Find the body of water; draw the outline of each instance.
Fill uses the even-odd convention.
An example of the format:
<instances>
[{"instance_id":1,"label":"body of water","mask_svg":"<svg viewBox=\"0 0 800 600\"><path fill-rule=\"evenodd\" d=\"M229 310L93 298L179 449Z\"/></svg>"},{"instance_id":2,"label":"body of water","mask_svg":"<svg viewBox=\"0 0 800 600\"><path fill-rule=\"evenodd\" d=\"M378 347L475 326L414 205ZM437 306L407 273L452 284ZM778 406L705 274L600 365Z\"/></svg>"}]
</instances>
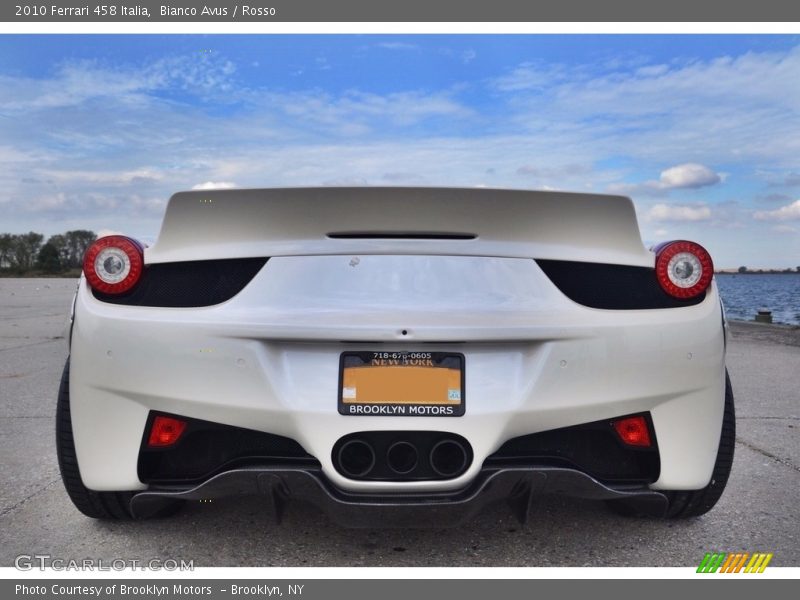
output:
<instances>
[{"instance_id":1,"label":"body of water","mask_svg":"<svg viewBox=\"0 0 800 600\"><path fill-rule=\"evenodd\" d=\"M800 274L749 274L745 275L729 274L716 274L715 278L729 319L746 320L754 320L757 311L762 308L772 310L773 322L800 325Z\"/></svg>"}]
</instances>

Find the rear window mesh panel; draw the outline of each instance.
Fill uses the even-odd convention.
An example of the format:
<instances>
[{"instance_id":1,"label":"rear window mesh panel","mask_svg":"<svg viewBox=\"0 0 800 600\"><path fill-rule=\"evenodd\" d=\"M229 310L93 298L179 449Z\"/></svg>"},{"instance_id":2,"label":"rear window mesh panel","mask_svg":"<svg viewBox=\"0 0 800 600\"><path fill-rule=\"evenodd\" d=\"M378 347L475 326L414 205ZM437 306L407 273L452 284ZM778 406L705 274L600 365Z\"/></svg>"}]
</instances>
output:
<instances>
[{"instance_id":1,"label":"rear window mesh panel","mask_svg":"<svg viewBox=\"0 0 800 600\"><path fill-rule=\"evenodd\" d=\"M620 265L537 259L537 264L560 291L574 302L591 308L619 310L676 308L699 304L705 297L705 293L690 299L680 299L672 297L663 290L658 282L654 268Z\"/></svg>"},{"instance_id":2,"label":"rear window mesh panel","mask_svg":"<svg viewBox=\"0 0 800 600\"><path fill-rule=\"evenodd\" d=\"M267 262L267 258L232 259L162 263L147 265L138 284L128 293L121 295L110 295L92 291L97 299L113 304L135 306L188 308L210 306L224 302L232 298L244 288Z\"/></svg>"}]
</instances>

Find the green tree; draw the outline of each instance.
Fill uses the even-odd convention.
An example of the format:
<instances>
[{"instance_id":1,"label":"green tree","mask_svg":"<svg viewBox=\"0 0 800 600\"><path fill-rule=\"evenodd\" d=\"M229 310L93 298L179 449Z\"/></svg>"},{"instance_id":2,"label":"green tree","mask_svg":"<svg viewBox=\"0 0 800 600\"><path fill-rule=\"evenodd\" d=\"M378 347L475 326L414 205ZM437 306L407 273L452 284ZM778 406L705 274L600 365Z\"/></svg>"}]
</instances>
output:
<instances>
[{"instance_id":1,"label":"green tree","mask_svg":"<svg viewBox=\"0 0 800 600\"><path fill-rule=\"evenodd\" d=\"M37 268L48 273L57 273L62 270L61 261L58 249L49 241L41 247L37 257Z\"/></svg>"},{"instance_id":2,"label":"green tree","mask_svg":"<svg viewBox=\"0 0 800 600\"><path fill-rule=\"evenodd\" d=\"M44 235L34 232L30 232L26 234L15 235L12 252L13 256L13 266L20 271L26 271L33 268L44 238Z\"/></svg>"},{"instance_id":3,"label":"green tree","mask_svg":"<svg viewBox=\"0 0 800 600\"><path fill-rule=\"evenodd\" d=\"M60 264L66 267L69 264L70 252L66 236L63 234L57 234L52 236L48 239L47 244L51 244L58 251Z\"/></svg>"},{"instance_id":4,"label":"green tree","mask_svg":"<svg viewBox=\"0 0 800 600\"><path fill-rule=\"evenodd\" d=\"M77 268L81 266L85 252L92 243L96 240L97 236L93 231L85 230L73 230L65 233L64 236L66 242L67 264L63 265L68 268Z\"/></svg>"},{"instance_id":5,"label":"green tree","mask_svg":"<svg viewBox=\"0 0 800 600\"><path fill-rule=\"evenodd\" d=\"M0 234L0 269L5 269L13 266L14 235L8 233Z\"/></svg>"},{"instance_id":6,"label":"green tree","mask_svg":"<svg viewBox=\"0 0 800 600\"><path fill-rule=\"evenodd\" d=\"M746 266L740 266L738 269L738 273L746 273L748 269L747 268Z\"/></svg>"}]
</instances>

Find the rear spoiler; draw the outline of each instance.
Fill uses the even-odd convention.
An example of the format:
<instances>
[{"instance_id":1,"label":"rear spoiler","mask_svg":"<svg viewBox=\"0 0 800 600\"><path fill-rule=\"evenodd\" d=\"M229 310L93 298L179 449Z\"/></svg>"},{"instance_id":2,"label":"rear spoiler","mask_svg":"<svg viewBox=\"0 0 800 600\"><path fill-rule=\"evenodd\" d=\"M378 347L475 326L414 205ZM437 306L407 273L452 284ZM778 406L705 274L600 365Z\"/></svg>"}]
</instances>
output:
<instances>
[{"instance_id":1,"label":"rear spoiler","mask_svg":"<svg viewBox=\"0 0 800 600\"><path fill-rule=\"evenodd\" d=\"M232 258L311 255L402 254L463 255L532 258L653 266L653 256L642 244L633 204L628 197L606 195L468 188L361 187L327 187L224 190L180 192L170 198L157 242L145 252L146 263Z\"/></svg>"}]
</instances>

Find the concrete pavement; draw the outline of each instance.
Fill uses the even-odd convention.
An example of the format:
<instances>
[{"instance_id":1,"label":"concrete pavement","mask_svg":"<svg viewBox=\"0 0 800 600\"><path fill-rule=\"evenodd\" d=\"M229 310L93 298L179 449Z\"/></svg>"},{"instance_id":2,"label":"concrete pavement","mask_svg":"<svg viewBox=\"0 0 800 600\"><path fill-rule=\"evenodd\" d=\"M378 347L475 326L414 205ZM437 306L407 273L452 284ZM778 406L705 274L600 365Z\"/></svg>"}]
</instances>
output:
<instances>
[{"instance_id":1,"label":"concrete pavement","mask_svg":"<svg viewBox=\"0 0 800 600\"><path fill-rule=\"evenodd\" d=\"M100 522L85 518L72 507L60 481L54 445L54 419L56 391L67 351L64 328L76 280L57 279L0 279L0 532L0 566L12 566L17 554L46 553L58 558L193 559L196 566L685 566L698 564L706 550L774 552L773 566L800 566L800 396L800 329L733 323L728 362L737 403L738 437L733 473L719 505L704 517L686 521L627 519L610 514L602 503L553 497L543 498L531 522L521 527L503 506L494 507L466 526L452 530L353 530L337 528L311 506L291 506L282 525L275 525L261 511L259 498L187 506L178 516L168 520L127 523Z\"/></svg>"}]
</instances>

